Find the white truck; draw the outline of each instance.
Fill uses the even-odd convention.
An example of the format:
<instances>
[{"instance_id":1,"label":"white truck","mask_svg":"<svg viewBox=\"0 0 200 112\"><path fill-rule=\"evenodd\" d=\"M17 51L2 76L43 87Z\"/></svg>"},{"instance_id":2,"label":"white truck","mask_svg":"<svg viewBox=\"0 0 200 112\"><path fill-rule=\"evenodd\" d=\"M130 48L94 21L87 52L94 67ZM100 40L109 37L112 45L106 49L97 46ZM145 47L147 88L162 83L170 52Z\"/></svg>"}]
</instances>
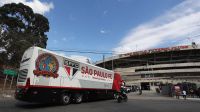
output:
<instances>
[{"instance_id":1,"label":"white truck","mask_svg":"<svg viewBox=\"0 0 200 112\"><path fill-rule=\"evenodd\" d=\"M84 100L99 99L105 99L112 98L115 92L119 92L121 84L121 78L119 74L109 70L86 63L72 59L68 57L62 56L51 51L37 47L31 47L27 49L23 55L21 62L17 82L17 86L15 94L15 99L30 102L59 102L62 104L69 104L72 100L76 103L80 103Z\"/></svg>"}]
</instances>

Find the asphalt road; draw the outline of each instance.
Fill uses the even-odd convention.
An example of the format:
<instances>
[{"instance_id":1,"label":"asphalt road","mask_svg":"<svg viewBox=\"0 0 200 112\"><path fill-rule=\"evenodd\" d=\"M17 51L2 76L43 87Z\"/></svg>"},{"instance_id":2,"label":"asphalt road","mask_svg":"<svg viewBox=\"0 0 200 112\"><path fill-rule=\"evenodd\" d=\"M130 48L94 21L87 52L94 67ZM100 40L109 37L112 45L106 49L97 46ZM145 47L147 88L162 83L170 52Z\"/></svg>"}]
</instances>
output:
<instances>
[{"instance_id":1,"label":"asphalt road","mask_svg":"<svg viewBox=\"0 0 200 112\"><path fill-rule=\"evenodd\" d=\"M130 93L132 94L128 94L129 98L128 102L118 103L114 100L109 100L90 102L85 102L81 104L72 104L65 106L56 105L42 104L37 104L22 102L16 101L16 100L12 98L8 98L0 99L0 112L199 112L200 110L200 101L179 100L172 98L165 97L159 96L155 94L150 93L145 93L142 95L138 95L134 93Z\"/></svg>"}]
</instances>

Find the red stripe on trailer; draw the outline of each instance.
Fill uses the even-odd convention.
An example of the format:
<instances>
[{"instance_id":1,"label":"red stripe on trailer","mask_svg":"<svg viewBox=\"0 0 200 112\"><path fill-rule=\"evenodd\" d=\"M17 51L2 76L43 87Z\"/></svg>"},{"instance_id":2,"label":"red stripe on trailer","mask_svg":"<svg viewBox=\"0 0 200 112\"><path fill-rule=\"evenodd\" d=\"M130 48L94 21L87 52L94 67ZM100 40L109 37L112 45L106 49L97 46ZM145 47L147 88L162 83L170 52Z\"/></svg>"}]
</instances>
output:
<instances>
[{"instance_id":1,"label":"red stripe on trailer","mask_svg":"<svg viewBox=\"0 0 200 112\"><path fill-rule=\"evenodd\" d=\"M58 89L65 89L78 90L112 90L114 89L109 89L95 88L86 88L72 87L67 87L53 86L49 86L35 85L30 85L29 88L45 88ZM20 88L24 88L27 86L16 86Z\"/></svg>"}]
</instances>

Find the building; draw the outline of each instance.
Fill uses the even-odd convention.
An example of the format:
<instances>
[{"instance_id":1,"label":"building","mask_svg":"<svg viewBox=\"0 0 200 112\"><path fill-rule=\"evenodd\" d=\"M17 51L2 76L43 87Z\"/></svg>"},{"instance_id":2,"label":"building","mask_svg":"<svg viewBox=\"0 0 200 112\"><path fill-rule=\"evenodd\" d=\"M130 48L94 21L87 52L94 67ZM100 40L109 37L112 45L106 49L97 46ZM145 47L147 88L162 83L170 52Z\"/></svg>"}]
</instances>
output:
<instances>
[{"instance_id":1,"label":"building","mask_svg":"<svg viewBox=\"0 0 200 112\"><path fill-rule=\"evenodd\" d=\"M191 82L199 84L200 82L200 46L194 43L191 44L193 45L177 46L166 48L159 48L141 51L133 52L128 53L115 56L106 58L103 60L96 62L96 65L99 66L114 70L115 71L121 73L122 77L126 81L128 85L140 85L142 89L148 90L153 89L158 86L162 83L175 83L173 84L184 82Z\"/></svg>"}]
</instances>

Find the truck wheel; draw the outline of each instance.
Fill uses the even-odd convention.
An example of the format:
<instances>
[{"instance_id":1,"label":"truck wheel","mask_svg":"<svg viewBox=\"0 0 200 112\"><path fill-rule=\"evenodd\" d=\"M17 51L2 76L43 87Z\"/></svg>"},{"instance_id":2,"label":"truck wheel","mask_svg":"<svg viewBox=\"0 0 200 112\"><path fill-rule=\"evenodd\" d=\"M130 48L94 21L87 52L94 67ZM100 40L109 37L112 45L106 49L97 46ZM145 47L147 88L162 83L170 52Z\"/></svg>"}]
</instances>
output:
<instances>
[{"instance_id":1,"label":"truck wheel","mask_svg":"<svg viewBox=\"0 0 200 112\"><path fill-rule=\"evenodd\" d=\"M66 105L70 103L70 95L66 93L63 93L61 96L61 104Z\"/></svg>"},{"instance_id":2,"label":"truck wheel","mask_svg":"<svg viewBox=\"0 0 200 112\"><path fill-rule=\"evenodd\" d=\"M81 103L83 99L82 94L77 93L76 95L75 93L75 103L80 104Z\"/></svg>"}]
</instances>

